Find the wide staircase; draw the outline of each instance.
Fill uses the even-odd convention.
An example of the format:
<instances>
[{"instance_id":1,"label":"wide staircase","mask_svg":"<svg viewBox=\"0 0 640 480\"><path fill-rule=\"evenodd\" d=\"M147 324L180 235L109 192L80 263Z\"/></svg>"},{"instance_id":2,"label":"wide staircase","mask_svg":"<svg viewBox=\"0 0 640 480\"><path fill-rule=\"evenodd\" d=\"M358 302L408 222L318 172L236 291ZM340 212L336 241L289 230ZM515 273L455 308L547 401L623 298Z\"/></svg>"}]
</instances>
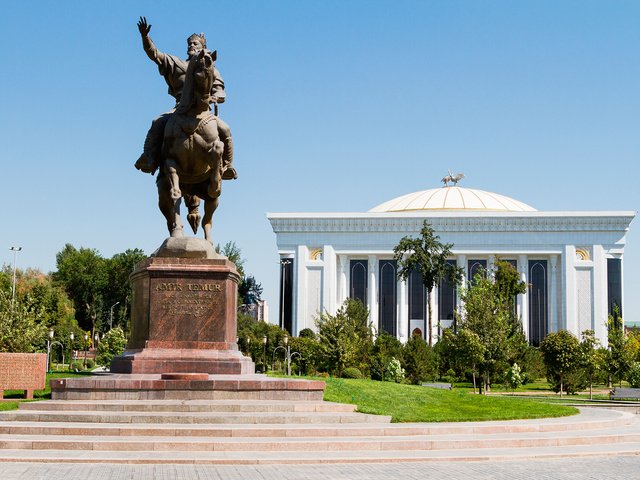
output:
<instances>
[{"instance_id":1,"label":"wide staircase","mask_svg":"<svg viewBox=\"0 0 640 480\"><path fill-rule=\"evenodd\" d=\"M21 404L19 410L0 413L0 461L59 462L249 464L270 463L381 462L516 459L520 458L634 454L640 453L640 425L634 413L597 408L582 408L580 415L555 419L454 423L390 424L390 417L354 413L354 406L317 401L257 400L51 400Z\"/></svg>"}]
</instances>

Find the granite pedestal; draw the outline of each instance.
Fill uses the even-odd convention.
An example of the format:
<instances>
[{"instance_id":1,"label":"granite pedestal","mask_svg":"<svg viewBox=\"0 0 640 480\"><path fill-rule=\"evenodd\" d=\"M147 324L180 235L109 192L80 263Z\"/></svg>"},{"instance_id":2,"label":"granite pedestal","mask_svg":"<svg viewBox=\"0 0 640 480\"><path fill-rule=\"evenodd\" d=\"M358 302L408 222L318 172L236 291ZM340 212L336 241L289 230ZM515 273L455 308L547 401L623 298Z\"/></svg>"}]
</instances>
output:
<instances>
[{"instance_id":1,"label":"granite pedestal","mask_svg":"<svg viewBox=\"0 0 640 480\"><path fill-rule=\"evenodd\" d=\"M237 329L236 316L237 290L239 276L234 264L225 258L181 258L156 256L148 259L137 266L131 277L133 292L131 335L126 352L112 361L111 371L115 373L144 374L158 374L174 372L220 374L254 374L254 363L239 351L236 342Z\"/></svg>"}]
</instances>

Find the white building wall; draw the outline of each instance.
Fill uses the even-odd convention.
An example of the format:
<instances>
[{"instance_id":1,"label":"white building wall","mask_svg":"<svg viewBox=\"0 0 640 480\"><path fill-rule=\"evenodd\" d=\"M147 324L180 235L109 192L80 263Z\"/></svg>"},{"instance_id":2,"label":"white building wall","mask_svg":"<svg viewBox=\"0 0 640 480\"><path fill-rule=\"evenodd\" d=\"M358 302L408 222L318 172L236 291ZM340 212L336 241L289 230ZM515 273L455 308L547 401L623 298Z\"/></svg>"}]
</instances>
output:
<instances>
[{"instance_id":1,"label":"white building wall","mask_svg":"<svg viewBox=\"0 0 640 480\"><path fill-rule=\"evenodd\" d=\"M316 305L308 299L309 292L318 292L310 278L309 268L321 268L321 308L335 310L347 298L349 286L349 261L356 258L369 260L368 303L374 325L378 325L378 259L392 256L394 247L404 235L418 236L424 217L428 219L443 242L452 243L460 266L466 268L467 258L486 258L491 265L493 256L516 259L522 279L527 282L528 259L544 258L549 260L549 332L565 328L579 335L579 319L585 303L578 305L578 296L588 285L583 277L578 290L576 248L588 246L592 253L591 277L592 325L598 337L606 339L607 296L606 257L623 256L625 232L634 214L629 212L571 214L535 212L519 215L482 214L430 212L428 218L423 213L391 214L276 214L269 216L277 236L278 249L281 256L294 255L293 287L294 291L293 320L295 333L310 324L311 311ZM408 287L398 284L398 334L403 337L408 330ZM528 297L522 294L518 301L518 311L526 331L528 327ZM437 292L434 288L432 295L434 334L438 323ZM322 246L323 260L309 260L310 247ZM556 266L555 276L553 272L554 257Z\"/></svg>"}]
</instances>

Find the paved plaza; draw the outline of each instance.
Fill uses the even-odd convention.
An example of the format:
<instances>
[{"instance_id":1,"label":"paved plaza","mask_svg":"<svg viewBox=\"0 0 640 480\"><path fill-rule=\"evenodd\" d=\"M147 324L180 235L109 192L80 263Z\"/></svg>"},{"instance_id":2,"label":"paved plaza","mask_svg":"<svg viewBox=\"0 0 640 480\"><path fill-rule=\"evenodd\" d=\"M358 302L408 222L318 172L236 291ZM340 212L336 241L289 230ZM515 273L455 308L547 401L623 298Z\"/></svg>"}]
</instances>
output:
<instances>
[{"instance_id":1,"label":"paved plaza","mask_svg":"<svg viewBox=\"0 0 640 480\"><path fill-rule=\"evenodd\" d=\"M388 480L465 479L481 480L486 479L532 480L547 479L559 480L616 479L637 479L640 474L640 456L624 456L602 457L595 456L587 458L556 459L490 462L449 462L325 465L269 465L247 466L183 465L64 464L20 463L0 463L1 479L6 480L28 479L35 480L62 479L67 480L129 480L175 480L321 480L360 480L383 479Z\"/></svg>"}]
</instances>

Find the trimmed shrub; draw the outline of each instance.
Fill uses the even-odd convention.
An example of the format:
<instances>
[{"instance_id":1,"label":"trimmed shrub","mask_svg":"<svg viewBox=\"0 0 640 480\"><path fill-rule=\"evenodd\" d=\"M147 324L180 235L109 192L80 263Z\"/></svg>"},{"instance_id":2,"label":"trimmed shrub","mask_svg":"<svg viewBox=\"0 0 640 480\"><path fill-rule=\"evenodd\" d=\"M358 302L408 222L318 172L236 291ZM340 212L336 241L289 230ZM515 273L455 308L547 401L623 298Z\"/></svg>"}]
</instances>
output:
<instances>
[{"instance_id":1,"label":"trimmed shrub","mask_svg":"<svg viewBox=\"0 0 640 480\"><path fill-rule=\"evenodd\" d=\"M632 388L640 388L640 362L633 362L630 368L627 373L626 378Z\"/></svg>"},{"instance_id":2,"label":"trimmed shrub","mask_svg":"<svg viewBox=\"0 0 640 480\"><path fill-rule=\"evenodd\" d=\"M364 378L362 373L358 368L354 367L348 367L343 370L342 374L342 378L353 379L360 379Z\"/></svg>"}]
</instances>

